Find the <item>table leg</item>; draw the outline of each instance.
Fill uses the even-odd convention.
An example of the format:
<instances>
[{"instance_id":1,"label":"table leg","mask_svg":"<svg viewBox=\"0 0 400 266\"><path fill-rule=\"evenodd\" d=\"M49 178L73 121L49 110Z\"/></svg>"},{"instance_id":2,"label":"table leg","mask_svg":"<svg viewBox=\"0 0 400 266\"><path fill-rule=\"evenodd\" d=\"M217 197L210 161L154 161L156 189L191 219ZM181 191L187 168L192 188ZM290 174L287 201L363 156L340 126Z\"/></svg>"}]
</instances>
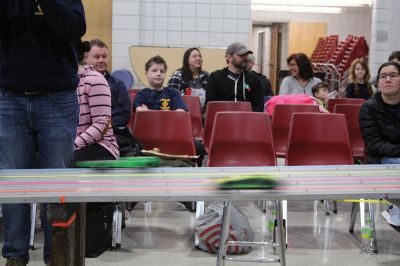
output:
<instances>
[{"instance_id":1,"label":"table leg","mask_svg":"<svg viewBox=\"0 0 400 266\"><path fill-rule=\"evenodd\" d=\"M232 202L230 201L225 201L224 204L223 214L222 221L222 225L221 232L220 241L217 258L217 266L224 266L224 258L226 254L225 244L229 234L230 219L231 213Z\"/></svg>"}]
</instances>

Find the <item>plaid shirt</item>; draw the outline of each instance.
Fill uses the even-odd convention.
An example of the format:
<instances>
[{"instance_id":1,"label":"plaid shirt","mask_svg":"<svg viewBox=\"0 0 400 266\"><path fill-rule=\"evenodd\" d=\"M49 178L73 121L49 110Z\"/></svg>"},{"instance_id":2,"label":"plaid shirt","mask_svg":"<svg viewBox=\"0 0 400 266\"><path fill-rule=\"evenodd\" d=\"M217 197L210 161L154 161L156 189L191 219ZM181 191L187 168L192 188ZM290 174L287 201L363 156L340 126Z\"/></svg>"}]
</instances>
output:
<instances>
[{"instance_id":1,"label":"plaid shirt","mask_svg":"<svg viewBox=\"0 0 400 266\"><path fill-rule=\"evenodd\" d=\"M168 87L176 89L182 93L183 94L185 93L185 89L187 88L198 89L202 89L200 88L206 89L206 86L209 74L207 74L209 73L204 71L200 73L199 77L192 81L199 80L198 84L197 84L193 82L189 82L189 83L183 80L183 75L181 70L176 70L172 75L169 81L168 82ZM195 85L197 86L192 86Z\"/></svg>"}]
</instances>

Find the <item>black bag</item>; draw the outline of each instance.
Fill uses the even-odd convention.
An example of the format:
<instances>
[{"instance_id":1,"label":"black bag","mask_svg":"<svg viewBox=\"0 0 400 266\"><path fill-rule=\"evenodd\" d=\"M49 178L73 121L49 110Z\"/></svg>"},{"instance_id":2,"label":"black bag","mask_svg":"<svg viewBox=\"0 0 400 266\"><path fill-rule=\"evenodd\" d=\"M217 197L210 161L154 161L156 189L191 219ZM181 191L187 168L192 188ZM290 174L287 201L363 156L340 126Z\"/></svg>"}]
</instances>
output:
<instances>
[{"instance_id":1,"label":"black bag","mask_svg":"<svg viewBox=\"0 0 400 266\"><path fill-rule=\"evenodd\" d=\"M135 139L127 128L122 129L116 128L118 127L113 127L113 131L117 141L119 148L120 153L120 157L130 157L139 156L141 155L142 145Z\"/></svg>"},{"instance_id":2,"label":"black bag","mask_svg":"<svg viewBox=\"0 0 400 266\"><path fill-rule=\"evenodd\" d=\"M97 257L101 254L107 249L111 247L112 239L112 233L113 215L115 204L113 203L87 203L86 220L86 245L85 247L86 257L93 258Z\"/></svg>"}]
</instances>

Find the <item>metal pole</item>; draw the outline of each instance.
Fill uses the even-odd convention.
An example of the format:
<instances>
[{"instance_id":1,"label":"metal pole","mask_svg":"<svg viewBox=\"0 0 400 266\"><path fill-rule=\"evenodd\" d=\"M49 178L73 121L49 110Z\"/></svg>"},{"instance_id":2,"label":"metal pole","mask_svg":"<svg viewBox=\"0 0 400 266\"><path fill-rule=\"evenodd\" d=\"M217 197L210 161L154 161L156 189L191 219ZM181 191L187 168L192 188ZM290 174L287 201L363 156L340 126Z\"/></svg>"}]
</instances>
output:
<instances>
[{"instance_id":1,"label":"metal pole","mask_svg":"<svg viewBox=\"0 0 400 266\"><path fill-rule=\"evenodd\" d=\"M229 234L230 219L232 202L230 201L225 201L224 204L223 214L222 221L222 225L221 232L220 241L217 258L217 266L224 266L224 258L226 254L225 245L227 239Z\"/></svg>"},{"instance_id":2,"label":"metal pole","mask_svg":"<svg viewBox=\"0 0 400 266\"><path fill-rule=\"evenodd\" d=\"M350 222L349 231L350 233L354 233L354 228L357 215L359 205L356 203L352 203L351 215Z\"/></svg>"},{"instance_id":3,"label":"metal pole","mask_svg":"<svg viewBox=\"0 0 400 266\"><path fill-rule=\"evenodd\" d=\"M277 214L278 222L277 220L278 225L279 237L278 236L279 241L280 255L279 253L281 266L286 266L286 244L285 231L283 221L283 216L282 201L277 201Z\"/></svg>"}]
</instances>

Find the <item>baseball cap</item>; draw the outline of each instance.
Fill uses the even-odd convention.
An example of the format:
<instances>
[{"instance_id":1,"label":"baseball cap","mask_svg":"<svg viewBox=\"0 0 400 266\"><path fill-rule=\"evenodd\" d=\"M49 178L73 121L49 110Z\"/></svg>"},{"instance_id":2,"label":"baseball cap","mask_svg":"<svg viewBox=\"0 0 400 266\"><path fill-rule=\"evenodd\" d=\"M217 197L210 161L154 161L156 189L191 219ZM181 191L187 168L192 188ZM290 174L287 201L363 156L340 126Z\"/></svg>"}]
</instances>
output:
<instances>
[{"instance_id":1,"label":"baseball cap","mask_svg":"<svg viewBox=\"0 0 400 266\"><path fill-rule=\"evenodd\" d=\"M229 45L226 50L226 56L230 54L234 54L241 55L252 53L250 54L254 53L250 50L243 44L239 42L236 42Z\"/></svg>"}]
</instances>

